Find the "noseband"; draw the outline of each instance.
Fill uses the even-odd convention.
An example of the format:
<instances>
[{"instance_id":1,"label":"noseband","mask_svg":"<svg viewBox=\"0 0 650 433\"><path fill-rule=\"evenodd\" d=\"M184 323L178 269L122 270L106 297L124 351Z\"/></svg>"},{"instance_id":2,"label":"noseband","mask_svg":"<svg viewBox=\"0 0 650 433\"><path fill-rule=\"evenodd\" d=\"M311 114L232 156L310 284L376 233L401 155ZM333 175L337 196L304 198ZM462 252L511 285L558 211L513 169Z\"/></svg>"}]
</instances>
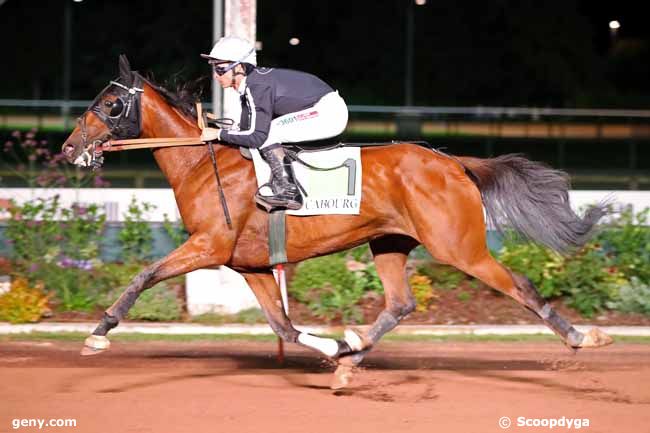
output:
<instances>
[{"instance_id":1,"label":"noseband","mask_svg":"<svg viewBox=\"0 0 650 433\"><path fill-rule=\"evenodd\" d=\"M138 137L141 131L140 93L144 92L142 85L143 78L134 72L132 86L128 87L117 80L111 80L107 86L101 91L90 106L78 119L78 123L81 133L83 151L74 162L77 165L90 167L94 170L100 167L103 163L104 159L102 155L102 144L112 139L122 139ZM86 117L89 112L94 113L108 128L109 132L102 137L88 142L88 135L86 125ZM110 113L106 113L99 103L101 97L111 86L116 86L126 92L113 101L105 101L105 106L110 108Z\"/></svg>"}]
</instances>

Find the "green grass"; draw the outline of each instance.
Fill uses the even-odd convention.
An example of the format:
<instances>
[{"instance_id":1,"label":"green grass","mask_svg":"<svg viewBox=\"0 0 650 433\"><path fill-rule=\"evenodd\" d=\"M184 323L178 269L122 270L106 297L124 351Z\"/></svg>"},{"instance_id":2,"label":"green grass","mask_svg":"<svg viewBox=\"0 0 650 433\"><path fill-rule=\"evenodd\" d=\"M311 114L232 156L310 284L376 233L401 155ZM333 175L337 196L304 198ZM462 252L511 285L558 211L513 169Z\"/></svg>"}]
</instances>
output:
<instances>
[{"instance_id":1,"label":"green grass","mask_svg":"<svg viewBox=\"0 0 650 433\"><path fill-rule=\"evenodd\" d=\"M219 325L231 323L256 324L263 324L267 323L264 315L261 309L256 307L252 307L241 311L235 314L229 314L207 313L196 316L190 322L207 325Z\"/></svg>"},{"instance_id":2,"label":"green grass","mask_svg":"<svg viewBox=\"0 0 650 433\"><path fill-rule=\"evenodd\" d=\"M451 335L408 335L388 334L381 340L393 342L556 342L560 343L559 338L553 335L538 334L500 335L473 335L469 334ZM181 342L204 341L238 341L271 342L278 338L274 335L222 334L195 335L133 334L127 333L123 334L114 334L110 336L110 340L116 342L132 342L160 341ZM34 333L12 334L0 335L0 342L15 341L70 341L83 342L88 335L84 333L70 332L55 333L33 332ZM614 336L615 343L650 344L650 337L632 336ZM341 338L343 335L320 335L324 337Z\"/></svg>"}]
</instances>

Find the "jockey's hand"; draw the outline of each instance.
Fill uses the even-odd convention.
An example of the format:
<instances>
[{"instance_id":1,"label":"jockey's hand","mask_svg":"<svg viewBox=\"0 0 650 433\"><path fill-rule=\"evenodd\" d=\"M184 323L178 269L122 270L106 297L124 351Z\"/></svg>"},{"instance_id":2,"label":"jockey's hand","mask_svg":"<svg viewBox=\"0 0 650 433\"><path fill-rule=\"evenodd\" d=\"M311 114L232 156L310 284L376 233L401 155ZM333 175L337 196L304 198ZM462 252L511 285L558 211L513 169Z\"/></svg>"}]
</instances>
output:
<instances>
[{"instance_id":1,"label":"jockey's hand","mask_svg":"<svg viewBox=\"0 0 650 433\"><path fill-rule=\"evenodd\" d=\"M201 141L207 142L216 140L220 140L220 131L222 131L218 128L205 127L202 131L200 139L201 139Z\"/></svg>"}]
</instances>

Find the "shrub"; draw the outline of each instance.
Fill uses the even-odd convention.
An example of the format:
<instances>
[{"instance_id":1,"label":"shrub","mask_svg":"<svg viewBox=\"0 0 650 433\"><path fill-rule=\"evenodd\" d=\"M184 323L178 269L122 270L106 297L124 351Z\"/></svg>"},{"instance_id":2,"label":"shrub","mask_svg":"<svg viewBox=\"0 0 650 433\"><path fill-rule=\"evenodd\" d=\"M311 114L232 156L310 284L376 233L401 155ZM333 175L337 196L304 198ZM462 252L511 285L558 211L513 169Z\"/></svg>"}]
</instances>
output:
<instances>
[{"instance_id":1,"label":"shrub","mask_svg":"<svg viewBox=\"0 0 650 433\"><path fill-rule=\"evenodd\" d=\"M640 314L650 315L650 285L643 283L636 277L632 277L630 282L621 286L618 292L617 299L610 301L607 305L608 307L625 312L642 313Z\"/></svg>"},{"instance_id":2,"label":"shrub","mask_svg":"<svg viewBox=\"0 0 650 433\"><path fill-rule=\"evenodd\" d=\"M593 243L587 245L576 255L566 258L562 272L558 272L557 277L558 285L564 287L567 296L566 303L584 315L590 317L595 313L605 308L607 302L615 296L620 285L626 283L623 275L610 266L604 253L598 245Z\"/></svg>"},{"instance_id":3,"label":"shrub","mask_svg":"<svg viewBox=\"0 0 650 433\"><path fill-rule=\"evenodd\" d=\"M635 277L646 284L650 284L650 224L650 207L635 215L630 208L625 208L618 217L609 224L606 230L601 231L594 240L601 244L611 260L612 264L618 268L628 279Z\"/></svg>"},{"instance_id":4,"label":"shrub","mask_svg":"<svg viewBox=\"0 0 650 433\"><path fill-rule=\"evenodd\" d=\"M358 279L357 284L361 285L364 292L372 291L378 294L383 295L384 289L380 278L377 272L375 264L369 264L363 269L354 272L355 277Z\"/></svg>"},{"instance_id":5,"label":"shrub","mask_svg":"<svg viewBox=\"0 0 650 433\"><path fill-rule=\"evenodd\" d=\"M465 280L467 277L464 273L450 266L436 264L431 262L417 266L417 273L421 275L426 276L430 279L432 286L438 288L446 290L452 290L459 286L461 282Z\"/></svg>"},{"instance_id":6,"label":"shrub","mask_svg":"<svg viewBox=\"0 0 650 433\"><path fill-rule=\"evenodd\" d=\"M606 307L607 302L613 299L620 284L625 282L624 276L611 265L606 254L598 244L590 243L577 253L569 257L563 257L544 247L531 243L519 244L506 239L499 258L502 263L514 271L526 275L537 287L541 295L546 298L565 296L567 304L586 316L590 316Z\"/></svg>"},{"instance_id":7,"label":"shrub","mask_svg":"<svg viewBox=\"0 0 650 433\"><path fill-rule=\"evenodd\" d=\"M105 286L97 300L97 305L102 308L107 308L113 304L132 280L143 268L141 263L130 262L132 263L109 263L104 265L101 270L101 274L104 281Z\"/></svg>"},{"instance_id":8,"label":"shrub","mask_svg":"<svg viewBox=\"0 0 650 433\"><path fill-rule=\"evenodd\" d=\"M320 317L330 320L340 315L345 320L358 321L361 315L357 304L364 294L365 289L363 280L347 269L345 258L340 255L331 255L306 261L299 264L289 289L289 293L300 302L304 302L313 313Z\"/></svg>"},{"instance_id":9,"label":"shrub","mask_svg":"<svg viewBox=\"0 0 650 433\"><path fill-rule=\"evenodd\" d=\"M168 236L176 249L188 238L188 234L183 225L181 221L173 222L170 221L167 214L165 212L164 216L163 227Z\"/></svg>"},{"instance_id":10,"label":"shrub","mask_svg":"<svg viewBox=\"0 0 650 433\"><path fill-rule=\"evenodd\" d=\"M61 250L64 256L68 258L80 260L91 260L99 257L99 248L100 238L104 229L106 218L101 209L95 204L86 205L78 204L74 204L70 209L61 209L61 226L62 246Z\"/></svg>"},{"instance_id":11,"label":"shrub","mask_svg":"<svg viewBox=\"0 0 650 433\"><path fill-rule=\"evenodd\" d=\"M158 284L142 292L128 314L128 318L136 320L164 321L181 319L182 305L172 287L175 278ZM107 308L115 302L135 276L142 270L142 265L137 263L123 264L114 263L105 265L101 271L104 289L95 303L102 308Z\"/></svg>"},{"instance_id":12,"label":"shrub","mask_svg":"<svg viewBox=\"0 0 650 433\"><path fill-rule=\"evenodd\" d=\"M368 244L365 244L340 254L350 257L357 262L368 263L372 261L372 254Z\"/></svg>"},{"instance_id":13,"label":"shrub","mask_svg":"<svg viewBox=\"0 0 650 433\"><path fill-rule=\"evenodd\" d=\"M118 238L122 248L123 257L125 262L137 260L145 260L151 252L153 244L153 232L148 222L146 222L144 217L146 213L154 209L155 206L146 202L139 204L133 196L127 211L124 216L124 224L118 235Z\"/></svg>"},{"instance_id":14,"label":"shrub","mask_svg":"<svg viewBox=\"0 0 650 433\"><path fill-rule=\"evenodd\" d=\"M41 284L30 286L29 282L23 278L17 278L12 283L9 292L0 295L0 321L7 321L11 323L18 323L35 322L39 320L44 313L48 311L48 304L49 296L45 293Z\"/></svg>"},{"instance_id":15,"label":"shrub","mask_svg":"<svg viewBox=\"0 0 650 433\"><path fill-rule=\"evenodd\" d=\"M532 283L536 286L543 297L548 298L560 296L564 293L564 289L556 277L563 267L564 261L563 257L555 253L549 249L534 243L519 243L507 238L499 254L499 260L507 267L516 272L523 274L530 279Z\"/></svg>"},{"instance_id":16,"label":"shrub","mask_svg":"<svg viewBox=\"0 0 650 433\"><path fill-rule=\"evenodd\" d=\"M10 209L11 217L8 223L6 235L13 245L13 256L17 261L25 263L41 262L48 259L53 260L60 254L59 244L63 238L62 226L56 219L60 210L59 197L57 196L48 199L39 199L25 203L21 206L14 206Z\"/></svg>"},{"instance_id":17,"label":"shrub","mask_svg":"<svg viewBox=\"0 0 650 433\"><path fill-rule=\"evenodd\" d=\"M135 320L166 321L178 320L181 316L182 308L174 290L170 289L167 285L163 283L155 286L143 292L128 313L128 318Z\"/></svg>"},{"instance_id":18,"label":"shrub","mask_svg":"<svg viewBox=\"0 0 650 433\"><path fill-rule=\"evenodd\" d=\"M238 312L236 315L235 320L236 323L244 323L248 324L265 323L267 322L264 314L261 309L256 307L252 307Z\"/></svg>"},{"instance_id":19,"label":"shrub","mask_svg":"<svg viewBox=\"0 0 650 433\"><path fill-rule=\"evenodd\" d=\"M424 275L414 274L409 278L409 284L416 301L416 311L422 312L427 311L432 300L435 298L430 278Z\"/></svg>"},{"instance_id":20,"label":"shrub","mask_svg":"<svg viewBox=\"0 0 650 433\"><path fill-rule=\"evenodd\" d=\"M54 295L52 300L58 311L93 311L100 296L109 286L109 280L100 271L96 270L91 262L82 261L78 262L72 261L68 264L66 262L37 264L30 266L29 279L32 283L40 282L46 290L51 291Z\"/></svg>"},{"instance_id":21,"label":"shrub","mask_svg":"<svg viewBox=\"0 0 650 433\"><path fill-rule=\"evenodd\" d=\"M58 195L47 199L37 199L11 208L11 216L7 229L7 236L13 244L13 255L17 261L26 266L37 263L51 263L64 260L92 260L97 258L99 254L98 244L105 225L105 217L98 206L94 205L86 206L75 204L71 209L61 208Z\"/></svg>"}]
</instances>

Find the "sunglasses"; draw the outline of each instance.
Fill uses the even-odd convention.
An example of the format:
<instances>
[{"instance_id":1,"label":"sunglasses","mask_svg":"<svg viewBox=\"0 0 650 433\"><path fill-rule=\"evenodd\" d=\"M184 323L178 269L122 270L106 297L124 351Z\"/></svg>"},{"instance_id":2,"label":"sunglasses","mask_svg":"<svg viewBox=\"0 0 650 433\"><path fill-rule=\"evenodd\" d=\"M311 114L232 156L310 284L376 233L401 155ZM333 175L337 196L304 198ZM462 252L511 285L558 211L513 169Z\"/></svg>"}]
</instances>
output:
<instances>
[{"instance_id":1,"label":"sunglasses","mask_svg":"<svg viewBox=\"0 0 650 433\"><path fill-rule=\"evenodd\" d=\"M219 66L223 64L213 63L211 63L212 68L214 73L218 75L218 76L222 76L232 69L237 66L238 62L234 62L227 66Z\"/></svg>"}]
</instances>

